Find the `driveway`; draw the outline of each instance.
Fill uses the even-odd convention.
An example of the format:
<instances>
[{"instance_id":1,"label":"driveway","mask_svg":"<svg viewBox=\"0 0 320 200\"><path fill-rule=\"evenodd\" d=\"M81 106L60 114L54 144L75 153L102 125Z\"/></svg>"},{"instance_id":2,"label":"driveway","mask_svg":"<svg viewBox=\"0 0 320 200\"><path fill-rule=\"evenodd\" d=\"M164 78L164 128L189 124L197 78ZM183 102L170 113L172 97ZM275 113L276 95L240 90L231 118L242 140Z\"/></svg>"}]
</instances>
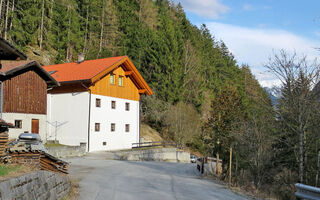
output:
<instances>
[{"instance_id":1,"label":"driveway","mask_svg":"<svg viewBox=\"0 0 320 200\"><path fill-rule=\"evenodd\" d=\"M193 200L197 199L228 200L243 200L248 198L234 194L224 186L209 180L201 178L197 172L195 164L183 163L146 162L121 161L111 160L106 160L102 157L92 157L88 156L81 158L73 158L68 160L71 164L69 169L71 180L79 181L80 191L80 199L83 200L168 200Z\"/></svg>"}]
</instances>

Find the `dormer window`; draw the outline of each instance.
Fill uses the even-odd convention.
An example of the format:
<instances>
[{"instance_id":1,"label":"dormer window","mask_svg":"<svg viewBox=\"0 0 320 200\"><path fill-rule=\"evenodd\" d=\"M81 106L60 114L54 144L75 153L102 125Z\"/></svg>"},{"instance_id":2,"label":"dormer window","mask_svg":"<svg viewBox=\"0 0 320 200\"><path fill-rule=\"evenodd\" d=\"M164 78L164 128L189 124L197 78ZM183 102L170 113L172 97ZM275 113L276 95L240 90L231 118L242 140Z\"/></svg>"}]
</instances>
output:
<instances>
[{"instance_id":1,"label":"dormer window","mask_svg":"<svg viewBox=\"0 0 320 200\"><path fill-rule=\"evenodd\" d=\"M115 84L115 76L116 75L112 74L110 76L110 84Z\"/></svg>"},{"instance_id":2,"label":"dormer window","mask_svg":"<svg viewBox=\"0 0 320 200\"><path fill-rule=\"evenodd\" d=\"M119 86L123 86L123 76L119 76Z\"/></svg>"}]
</instances>

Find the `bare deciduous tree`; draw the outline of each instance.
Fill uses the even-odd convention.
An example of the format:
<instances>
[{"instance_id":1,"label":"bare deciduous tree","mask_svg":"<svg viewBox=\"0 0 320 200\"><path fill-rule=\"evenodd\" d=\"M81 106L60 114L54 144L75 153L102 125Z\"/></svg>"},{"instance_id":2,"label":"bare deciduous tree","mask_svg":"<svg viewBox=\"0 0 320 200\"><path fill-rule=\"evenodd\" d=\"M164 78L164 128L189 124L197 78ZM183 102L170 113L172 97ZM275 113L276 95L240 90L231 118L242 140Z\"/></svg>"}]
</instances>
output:
<instances>
[{"instance_id":1,"label":"bare deciduous tree","mask_svg":"<svg viewBox=\"0 0 320 200\"><path fill-rule=\"evenodd\" d=\"M290 54L282 50L269 59L269 62L266 66L272 73L278 77L281 82L280 90L281 92L281 98L277 107L276 112L280 121L292 137L288 141L285 136L284 139L288 143L287 145L293 149L299 168L299 182L305 182L305 164L307 160L306 152L307 138L314 118L319 108L319 101L313 89L318 82L319 78L319 66L316 61L311 62L307 60L307 57L298 57L296 53Z\"/></svg>"}]
</instances>

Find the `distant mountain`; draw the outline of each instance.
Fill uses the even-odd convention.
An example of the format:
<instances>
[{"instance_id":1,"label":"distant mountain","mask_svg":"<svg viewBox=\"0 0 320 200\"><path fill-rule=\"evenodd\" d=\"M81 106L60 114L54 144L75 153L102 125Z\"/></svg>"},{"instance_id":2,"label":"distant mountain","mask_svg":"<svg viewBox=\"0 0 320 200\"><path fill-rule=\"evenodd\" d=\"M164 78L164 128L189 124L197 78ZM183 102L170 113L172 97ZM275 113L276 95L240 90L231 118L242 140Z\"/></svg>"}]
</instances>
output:
<instances>
[{"instance_id":1,"label":"distant mountain","mask_svg":"<svg viewBox=\"0 0 320 200\"><path fill-rule=\"evenodd\" d=\"M280 93L279 89L275 88L264 87L265 92L266 91L270 98L273 106L277 105L278 104L278 100L281 96L281 91Z\"/></svg>"}]
</instances>

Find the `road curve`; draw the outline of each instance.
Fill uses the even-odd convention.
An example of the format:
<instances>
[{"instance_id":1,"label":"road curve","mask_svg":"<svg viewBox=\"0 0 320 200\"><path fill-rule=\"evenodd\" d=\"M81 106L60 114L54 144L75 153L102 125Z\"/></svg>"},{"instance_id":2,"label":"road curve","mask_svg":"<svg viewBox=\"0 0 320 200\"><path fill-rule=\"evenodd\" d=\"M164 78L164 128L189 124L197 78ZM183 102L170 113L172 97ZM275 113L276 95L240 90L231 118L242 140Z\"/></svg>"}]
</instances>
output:
<instances>
[{"instance_id":1,"label":"road curve","mask_svg":"<svg viewBox=\"0 0 320 200\"><path fill-rule=\"evenodd\" d=\"M235 194L222 185L206 179L202 179L199 175L194 164L184 163L145 162L120 161L110 160L106 160L95 158L84 157L82 158L74 158L67 160L71 162L70 169L70 178L79 182L80 190L80 200L169 200L193 200L197 199L216 200L243 200L247 198Z\"/></svg>"}]
</instances>

